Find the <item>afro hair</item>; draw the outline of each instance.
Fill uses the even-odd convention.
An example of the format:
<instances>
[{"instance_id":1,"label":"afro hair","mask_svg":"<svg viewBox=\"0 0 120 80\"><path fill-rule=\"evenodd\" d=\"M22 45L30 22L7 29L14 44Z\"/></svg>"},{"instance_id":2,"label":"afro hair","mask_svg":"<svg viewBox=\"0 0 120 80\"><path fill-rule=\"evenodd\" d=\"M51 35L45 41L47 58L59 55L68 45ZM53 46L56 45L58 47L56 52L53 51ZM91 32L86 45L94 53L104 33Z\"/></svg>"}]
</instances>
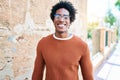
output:
<instances>
[{"instance_id":1,"label":"afro hair","mask_svg":"<svg viewBox=\"0 0 120 80\"><path fill-rule=\"evenodd\" d=\"M72 4L71 2L65 1L60 1L60 2L54 5L51 10L50 16L53 22L54 18L54 15L58 9L63 8L64 8L69 11L70 15L70 22L73 22L75 19L76 10Z\"/></svg>"}]
</instances>

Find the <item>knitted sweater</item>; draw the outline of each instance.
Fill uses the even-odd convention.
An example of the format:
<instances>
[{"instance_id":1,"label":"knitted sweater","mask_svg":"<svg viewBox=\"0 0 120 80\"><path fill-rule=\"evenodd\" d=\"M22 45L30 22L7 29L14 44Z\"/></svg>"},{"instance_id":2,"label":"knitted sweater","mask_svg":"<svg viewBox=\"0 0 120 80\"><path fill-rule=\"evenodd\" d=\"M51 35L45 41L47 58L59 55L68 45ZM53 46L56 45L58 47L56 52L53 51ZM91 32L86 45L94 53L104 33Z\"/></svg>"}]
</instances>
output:
<instances>
[{"instance_id":1,"label":"knitted sweater","mask_svg":"<svg viewBox=\"0 0 120 80\"><path fill-rule=\"evenodd\" d=\"M86 43L76 36L74 34L73 37L67 40L59 40L54 38L53 35L49 35L49 36L42 38L39 42L37 48L37 53L35 62L34 69L32 77L32 80L42 80L43 76L44 67L46 66L46 80L79 80L78 74L78 70L79 66L80 65L82 73L83 79L84 80L93 80L92 67L92 65L90 59L90 55L88 47Z\"/></svg>"}]
</instances>

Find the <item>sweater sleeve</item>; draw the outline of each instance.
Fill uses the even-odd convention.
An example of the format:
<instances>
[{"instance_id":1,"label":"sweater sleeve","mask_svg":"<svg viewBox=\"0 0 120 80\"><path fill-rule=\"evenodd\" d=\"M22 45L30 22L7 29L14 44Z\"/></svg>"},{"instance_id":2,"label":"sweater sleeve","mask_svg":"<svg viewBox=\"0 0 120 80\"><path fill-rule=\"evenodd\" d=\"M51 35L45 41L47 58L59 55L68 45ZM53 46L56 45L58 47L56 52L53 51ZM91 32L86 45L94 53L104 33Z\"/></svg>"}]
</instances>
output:
<instances>
[{"instance_id":1,"label":"sweater sleeve","mask_svg":"<svg viewBox=\"0 0 120 80\"><path fill-rule=\"evenodd\" d=\"M81 58L80 62L81 70L83 78L83 80L94 80L93 75L93 70L91 61L90 56L89 48L88 47L86 43L86 48L84 48L83 56Z\"/></svg>"},{"instance_id":2,"label":"sweater sleeve","mask_svg":"<svg viewBox=\"0 0 120 80\"><path fill-rule=\"evenodd\" d=\"M34 68L32 76L32 80L42 80L43 76L43 75L45 64L42 54L40 46L41 46L39 42L36 50L36 57L34 65Z\"/></svg>"}]
</instances>

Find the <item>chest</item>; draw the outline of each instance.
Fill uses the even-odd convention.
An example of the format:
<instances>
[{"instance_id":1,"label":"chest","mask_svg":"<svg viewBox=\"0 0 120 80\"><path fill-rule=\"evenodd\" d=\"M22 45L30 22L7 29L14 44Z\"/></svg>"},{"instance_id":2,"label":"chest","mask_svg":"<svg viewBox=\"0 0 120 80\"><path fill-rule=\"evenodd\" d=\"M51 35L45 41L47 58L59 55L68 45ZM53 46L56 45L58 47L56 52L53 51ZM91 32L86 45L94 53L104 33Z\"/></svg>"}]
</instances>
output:
<instances>
[{"instance_id":1,"label":"chest","mask_svg":"<svg viewBox=\"0 0 120 80\"><path fill-rule=\"evenodd\" d=\"M83 52L82 52L81 48L76 46L71 45L67 44L69 45L57 45L49 46L45 49L44 49L42 53L45 61L46 65L50 67L53 66L60 67L60 66L64 67L65 66L69 67L74 66L78 66L79 64L79 62Z\"/></svg>"}]
</instances>

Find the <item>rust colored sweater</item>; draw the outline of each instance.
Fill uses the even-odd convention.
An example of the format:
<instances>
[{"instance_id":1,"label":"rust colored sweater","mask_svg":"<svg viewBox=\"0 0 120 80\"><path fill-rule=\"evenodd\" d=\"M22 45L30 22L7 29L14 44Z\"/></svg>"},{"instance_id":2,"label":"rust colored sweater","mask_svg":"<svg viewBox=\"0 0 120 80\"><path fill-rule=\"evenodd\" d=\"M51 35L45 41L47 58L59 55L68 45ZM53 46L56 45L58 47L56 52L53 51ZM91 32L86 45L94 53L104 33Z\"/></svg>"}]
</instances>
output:
<instances>
[{"instance_id":1,"label":"rust colored sweater","mask_svg":"<svg viewBox=\"0 0 120 80\"><path fill-rule=\"evenodd\" d=\"M42 38L38 44L37 49L37 53L35 62L34 69L32 77L32 80L42 80L43 76L44 67L46 66L46 80L79 80L78 75L78 71L79 65L81 66L82 76L83 76L83 80L93 80L92 64L91 63L90 59L90 55L88 47L86 43L79 38L74 35L73 36L73 37L67 40L59 40L54 38L53 35L49 35L49 36Z\"/></svg>"}]
</instances>

